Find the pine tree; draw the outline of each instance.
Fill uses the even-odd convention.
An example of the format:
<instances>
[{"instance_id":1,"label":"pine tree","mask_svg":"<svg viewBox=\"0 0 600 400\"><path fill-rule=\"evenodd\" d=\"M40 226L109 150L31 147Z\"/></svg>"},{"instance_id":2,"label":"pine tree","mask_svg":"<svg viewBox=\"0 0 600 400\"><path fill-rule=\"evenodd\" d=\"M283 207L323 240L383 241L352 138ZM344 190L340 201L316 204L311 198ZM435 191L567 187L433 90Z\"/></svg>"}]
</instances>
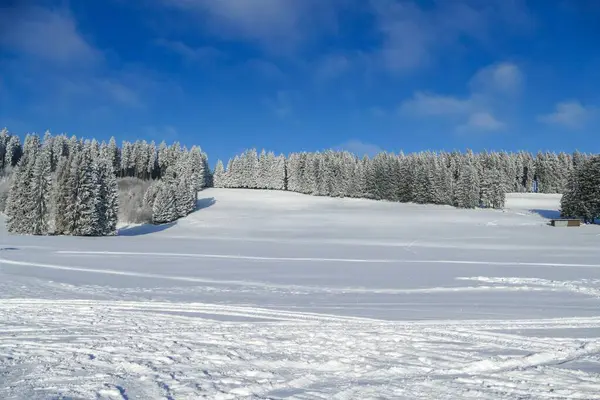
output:
<instances>
[{"instance_id":1,"label":"pine tree","mask_svg":"<svg viewBox=\"0 0 600 400\"><path fill-rule=\"evenodd\" d=\"M213 174L213 186L216 188L222 188L226 187L225 184L225 172L222 160L218 160Z\"/></svg>"},{"instance_id":2,"label":"pine tree","mask_svg":"<svg viewBox=\"0 0 600 400\"><path fill-rule=\"evenodd\" d=\"M69 234L69 227L68 220L65 213L72 199L72 194L70 186L70 174L72 158L73 156L69 157L62 157L58 162L54 179L54 186L52 192L52 214L54 222L54 233L59 234Z\"/></svg>"},{"instance_id":3,"label":"pine tree","mask_svg":"<svg viewBox=\"0 0 600 400\"><path fill-rule=\"evenodd\" d=\"M95 236L102 235L102 231L103 217L100 212L99 201L97 172L95 164L93 164L89 149L84 149L78 154L76 154L70 168L69 181L68 185L72 192L70 202L65 210L68 234L78 236Z\"/></svg>"},{"instance_id":4,"label":"pine tree","mask_svg":"<svg viewBox=\"0 0 600 400\"><path fill-rule=\"evenodd\" d=\"M153 205L153 211L152 215L153 223L158 224L166 223L174 221L177 219L178 215L175 195L170 185L160 182L158 185L158 190L156 198Z\"/></svg>"},{"instance_id":5,"label":"pine tree","mask_svg":"<svg viewBox=\"0 0 600 400\"><path fill-rule=\"evenodd\" d=\"M7 230L12 233L29 234L33 234L38 231L39 223L38 215L35 212L37 199L34 194L35 176L35 166L40 150L40 141L38 135L28 135L25 142L26 144L23 156L18 163L17 169L14 175L9 192L6 208L7 220Z\"/></svg>"},{"instance_id":6,"label":"pine tree","mask_svg":"<svg viewBox=\"0 0 600 400\"><path fill-rule=\"evenodd\" d=\"M115 235L117 230L118 212L118 187L116 178L113 169L111 159L99 159L96 166L97 172L97 184L98 200L97 204L100 224L98 233L102 235Z\"/></svg>"},{"instance_id":7,"label":"pine tree","mask_svg":"<svg viewBox=\"0 0 600 400\"><path fill-rule=\"evenodd\" d=\"M196 206L197 196L197 192L194 186L188 177L185 176L180 179L178 184L175 188L175 192L176 204L177 212L179 217L183 217L188 215L194 210Z\"/></svg>"},{"instance_id":8,"label":"pine tree","mask_svg":"<svg viewBox=\"0 0 600 400\"><path fill-rule=\"evenodd\" d=\"M572 175L567 189L561 203L562 213L566 216L583 218L585 222L593 222L600 217L600 156L593 156L584 161L577 167Z\"/></svg>"},{"instance_id":9,"label":"pine tree","mask_svg":"<svg viewBox=\"0 0 600 400\"><path fill-rule=\"evenodd\" d=\"M151 210L152 210L156 197L160 188L159 181L155 181L149 186L144 195L143 202L143 206Z\"/></svg>"},{"instance_id":10,"label":"pine tree","mask_svg":"<svg viewBox=\"0 0 600 400\"><path fill-rule=\"evenodd\" d=\"M479 206L480 194L479 179L477 175L477 170L474 166L467 162L464 162L459 168L459 175L456 186L455 197L455 206L462 208L474 208Z\"/></svg>"},{"instance_id":11,"label":"pine tree","mask_svg":"<svg viewBox=\"0 0 600 400\"><path fill-rule=\"evenodd\" d=\"M117 145L115 137L111 137L108 143L108 158L112 166L114 173L118 174L120 170L121 161L120 156L120 151Z\"/></svg>"},{"instance_id":12,"label":"pine tree","mask_svg":"<svg viewBox=\"0 0 600 400\"><path fill-rule=\"evenodd\" d=\"M27 180L26 175L26 166L22 164L17 165L13 174L6 204L5 211L7 217L6 222L6 226L9 233L26 233L27 226L26 215L28 213L26 200L28 189L26 185Z\"/></svg>"},{"instance_id":13,"label":"pine tree","mask_svg":"<svg viewBox=\"0 0 600 400\"><path fill-rule=\"evenodd\" d=\"M29 196L33 204L30 217L32 223L30 233L37 235L47 235L49 232L51 193L52 180L51 169L51 143L46 142L47 145L39 153L33 163L33 180L31 184Z\"/></svg>"}]
</instances>

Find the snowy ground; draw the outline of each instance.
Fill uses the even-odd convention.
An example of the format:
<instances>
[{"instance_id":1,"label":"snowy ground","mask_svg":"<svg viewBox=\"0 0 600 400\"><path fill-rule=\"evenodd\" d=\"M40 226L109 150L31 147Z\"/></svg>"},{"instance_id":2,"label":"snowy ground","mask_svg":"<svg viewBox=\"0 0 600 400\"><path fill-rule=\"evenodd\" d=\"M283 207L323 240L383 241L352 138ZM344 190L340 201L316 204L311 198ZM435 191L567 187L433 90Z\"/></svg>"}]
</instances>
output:
<instances>
[{"instance_id":1,"label":"snowy ground","mask_svg":"<svg viewBox=\"0 0 600 400\"><path fill-rule=\"evenodd\" d=\"M178 223L159 227L125 227L117 238L19 237L0 232L0 399L257 399L358 399L377 398L424 399L596 399L600 389L600 227L552 228L546 222L557 214L559 197L548 195L511 195L505 211L470 210L345 199L316 198L292 193L212 189L200 193L199 210Z\"/></svg>"}]
</instances>

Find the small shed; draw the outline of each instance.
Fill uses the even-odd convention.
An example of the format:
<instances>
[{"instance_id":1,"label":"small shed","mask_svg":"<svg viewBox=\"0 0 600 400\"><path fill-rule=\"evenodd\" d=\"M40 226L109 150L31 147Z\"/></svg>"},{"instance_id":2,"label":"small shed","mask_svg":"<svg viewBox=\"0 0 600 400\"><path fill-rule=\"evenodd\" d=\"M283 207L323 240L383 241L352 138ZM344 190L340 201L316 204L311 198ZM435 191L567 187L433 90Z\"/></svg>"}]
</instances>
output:
<instances>
[{"instance_id":1,"label":"small shed","mask_svg":"<svg viewBox=\"0 0 600 400\"><path fill-rule=\"evenodd\" d=\"M551 220L551 225L555 227L580 227L581 225L581 220L577 219L555 219Z\"/></svg>"}]
</instances>

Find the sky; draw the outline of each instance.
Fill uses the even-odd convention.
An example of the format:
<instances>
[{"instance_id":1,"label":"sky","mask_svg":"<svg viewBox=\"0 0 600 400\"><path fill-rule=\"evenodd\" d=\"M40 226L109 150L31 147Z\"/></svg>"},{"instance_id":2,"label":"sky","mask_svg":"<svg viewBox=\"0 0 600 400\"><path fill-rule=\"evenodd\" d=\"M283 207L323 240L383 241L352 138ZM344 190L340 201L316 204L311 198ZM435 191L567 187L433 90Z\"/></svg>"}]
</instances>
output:
<instances>
[{"instance_id":1,"label":"sky","mask_svg":"<svg viewBox=\"0 0 600 400\"><path fill-rule=\"evenodd\" d=\"M102 1L0 0L0 125L17 134L53 132L99 139L177 141L188 146L201 145L213 163L252 147L283 153L334 148L370 154L380 151L465 150L539 150L600 152L600 0L106 0Z\"/></svg>"}]
</instances>

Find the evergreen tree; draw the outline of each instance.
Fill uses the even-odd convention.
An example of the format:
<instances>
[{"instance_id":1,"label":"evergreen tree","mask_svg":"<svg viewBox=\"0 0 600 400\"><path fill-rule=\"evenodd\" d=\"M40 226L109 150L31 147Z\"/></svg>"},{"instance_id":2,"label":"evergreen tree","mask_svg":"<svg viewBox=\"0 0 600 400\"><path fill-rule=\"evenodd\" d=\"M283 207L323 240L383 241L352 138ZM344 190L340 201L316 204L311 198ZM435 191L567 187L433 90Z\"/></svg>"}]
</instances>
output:
<instances>
[{"instance_id":1,"label":"evergreen tree","mask_svg":"<svg viewBox=\"0 0 600 400\"><path fill-rule=\"evenodd\" d=\"M99 159L96 166L97 172L97 184L98 200L97 204L99 216L99 234L104 235L115 235L117 231L118 213L118 187L116 178L113 169L111 159Z\"/></svg>"},{"instance_id":2,"label":"evergreen tree","mask_svg":"<svg viewBox=\"0 0 600 400\"><path fill-rule=\"evenodd\" d=\"M31 219L30 232L35 235L47 235L49 231L51 195L52 178L51 171L51 143L46 142L47 144L42 151L40 151L35 160L32 160L33 164L33 180L31 184L29 196L30 200L33 204L33 208L28 219Z\"/></svg>"},{"instance_id":3,"label":"evergreen tree","mask_svg":"<svg viewBox=\"0 0 600 400\"><path fill-rule=\"evenodd\" d=\"M178 214L175 195L171 187L172 186L159 181L157 194L153 206L152 220L156 224L160 224L174 221L178 218Z\"/></svg>"},{"instance_id":4,"label":"evergreen tree","mask_svg":"<svg viewBox=\"0 0 600 400\"><path fill-rule=\"evenodd\" d=\"M213 174L213 183L214 187L218 188L222 188L226 187L225 184L225 172L223 164L221 160L218 160Z\"/></svg>"},{"instance_id":5,"label":"evergreen tree","mask_svg":"<svg viewBox=\"0 0 600 400\"><path fill-rule=\"evenodd\" d=\"M95 164L92 161L89 149L84 149L76 155L71 163L68 186L72 190L70 201L65 211L65 216L67 224L68 234L78 236L95 236L102 235L103 231L104 216L100 214L97 171Z\"/></svg>"},{"instance_id":6,"label":"evergreen tree","mask_svg":"<svg viewBox=\"0 0 600 400\"><path fill-rule=\"evenodd\" d=\"M72 158L73 156L69 157L62 157L58 162L54 179L54 186L52 190L52 211L54 223L54 232L57 234L69 234L69 224L65 213L72 199L72 194L70 186L70 174Z\"/></svg>"},{"instance_id":7,"label":"evergreen tree","mask_svg":"<svg viewBox=\"0 0 600 400\"><path fill-rule=\"evenodd\" d=\"M477 169L469 163L465 162L460 168L458 180L456 185L455 198L455 206L462 208L474 208L479 206L480 195L479 180L477 173Z\"/></svg>"},{"instance_id":8,"label":"evergreen tree","mask_svg":"<svg viewBox=\"0 0 600 400\"><path fill-rule=\"evenodd\" d=\"M148 208L152 210L156 197L160 188L159 181L155 181L149 186L144 195L143 202L143 206Z\"/></svg>"},{"instance_id":9,"label":"evergreen tree","mask_svg":"<svg viewBox=\"0 0 600 400\"><path fill-rule=\"evenodd\" d=\"M175 188L175 192L176 204L177 212L179 217L183 217L189 214L194 210L196 206L197 196L197 192L194 185L193 185L188 177L183 176Z\"/></svg>"}]
</instances>

